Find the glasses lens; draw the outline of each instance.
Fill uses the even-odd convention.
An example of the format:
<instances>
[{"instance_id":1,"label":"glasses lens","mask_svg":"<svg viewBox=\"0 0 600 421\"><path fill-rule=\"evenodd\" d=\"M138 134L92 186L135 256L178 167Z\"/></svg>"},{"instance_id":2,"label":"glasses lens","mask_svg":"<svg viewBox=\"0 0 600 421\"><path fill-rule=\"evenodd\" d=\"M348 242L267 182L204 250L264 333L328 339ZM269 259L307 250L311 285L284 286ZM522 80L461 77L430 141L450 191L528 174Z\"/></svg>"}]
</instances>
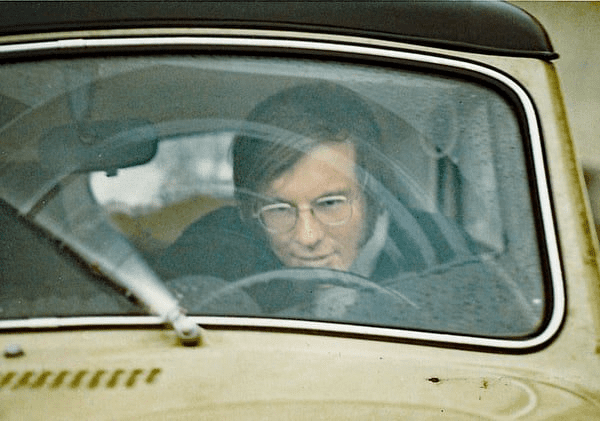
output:
<instances>
[{"instance_id":1,"label":"glasses lens","mask_svg":"<svg viewBox=\"0 0 600 421\"><path fill-rule=\"evenodd\" d=\"M329 196L318 199L312 208L315 216L323 223L329 225L340 225L345 223L351 218L352 212L352 207L350 202L347 197L338 195L336 196Z\"/></svg>"},{"instance_id":2,"label":"glasses lens","mask_svg":"<svg viewBox=\"0 0 600 421\"><path fill-rule=\"evenodd\" d=\"M320 198L314 202L311 208L312 213L321 223L332 226L344 224L352 217L352 208L351 203L346 196L337 195ZM294 228L298 217L297 208L287 203L278 203L265 206L258 211L258 217L267 230L274 233L288 232Z\"/></svg>"},{"instance_id":3,"label":"glasses lens","mask_svg":"<svg viewBox=\"0 0 600 421\"><path fill-rule=\"evenodd\" d=\"M295 208L288 204L282 203L264 206L259 212L259 218L263 225L271 232L286 232L291 230L295 225L297 216Z\"/></svg>"}]
</instances>

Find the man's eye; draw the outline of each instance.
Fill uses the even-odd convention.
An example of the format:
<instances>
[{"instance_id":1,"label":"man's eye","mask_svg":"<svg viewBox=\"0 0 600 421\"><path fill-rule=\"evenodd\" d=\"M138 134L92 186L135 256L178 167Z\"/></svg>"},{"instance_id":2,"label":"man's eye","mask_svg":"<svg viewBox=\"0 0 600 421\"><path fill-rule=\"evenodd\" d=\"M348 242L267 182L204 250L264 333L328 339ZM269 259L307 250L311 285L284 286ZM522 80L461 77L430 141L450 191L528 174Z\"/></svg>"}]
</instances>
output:
<instances>
[{"instance_id":1,"label":"man's eye","mask_svg":"<svg viewBox=\"0 0 600 421\"><path fill-rule=\"evenodd\" d=\"M276 208L271 208L267 210L268 213L273 214L281 214L294 213L294 212L293 208L287 207L274 207Z\"/></svg>"},{"instance_id":2,"label":"man's eye","mask_svg":"<svg viewBox=\"0 0 600 421\"><path fill-rule=\"evenodd\" d=\"M328 197L320 198L315 205L321 208L330 208L340 206L344 206L348 201L346 197L344 196L332 196Z\"/></svg>"}]
</instances>

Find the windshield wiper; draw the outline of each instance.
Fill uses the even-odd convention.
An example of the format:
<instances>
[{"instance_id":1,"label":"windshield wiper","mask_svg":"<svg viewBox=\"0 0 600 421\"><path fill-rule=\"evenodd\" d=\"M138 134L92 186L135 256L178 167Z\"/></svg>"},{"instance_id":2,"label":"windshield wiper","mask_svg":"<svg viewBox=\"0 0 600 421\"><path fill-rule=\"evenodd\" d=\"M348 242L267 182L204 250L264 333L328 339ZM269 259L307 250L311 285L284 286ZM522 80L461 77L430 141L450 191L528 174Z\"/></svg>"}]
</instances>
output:
<instances>
[{"instance_id":1,"label":"windshield wiper","mask_svg":"<svg viewBox=\"0 0 600 421\"><path fill-rule=\"evenodd\" d=\"M182 344L188 346L197 346L201 340L201 328L187 316L172 293L166 288L161 280L137 253L131 253L117 265L112 262L100 259L93 259L95 267L104 273L119 286L124 288L130 293L154 314L160 316L163 321L172 327ZM80 256L86 257L87 252L75 250Z\"/></svg>"},{"instance_id":2,"label":"windshield wiper","mask_svg":"<svg viewBox=\"0 0 600 421\"><path fill-rule=\"evenodd\" d=\"M202 338L202 331L198 325L186 316L175 297L132 245L118 232L108 222L102 212L89 198L76 190L87 189L87 184L74 182L68 185L67 190L75 190L68 193L77 202L77 206L73 206L68 217L57 217L56 210L52 208L56 201L52 202L31 218L35 224L43 228L97 271L105 275L110 281L130 294L153 314L159 316L163 322L171 326L182 344L189 346L199 345Z\"/></svg>"},{"instance_id":3,"label":"windshield wiper","mask_svg":"<svg viewBox=\"0 0 600 421\"><path fill-rule=\"evenodd\" d=\"M175 296L169 291L158 276L132 247L121 260L116 261L94 251L78 241L69 241L69 236L61 236L61 241L87 262L118 286L125 289L127 293L131 294L152 313L160 317L163 322L171 326L182 344L188 346L196 346L202 341L202 329L186 315Z\"/></svg>"}]
</instances>

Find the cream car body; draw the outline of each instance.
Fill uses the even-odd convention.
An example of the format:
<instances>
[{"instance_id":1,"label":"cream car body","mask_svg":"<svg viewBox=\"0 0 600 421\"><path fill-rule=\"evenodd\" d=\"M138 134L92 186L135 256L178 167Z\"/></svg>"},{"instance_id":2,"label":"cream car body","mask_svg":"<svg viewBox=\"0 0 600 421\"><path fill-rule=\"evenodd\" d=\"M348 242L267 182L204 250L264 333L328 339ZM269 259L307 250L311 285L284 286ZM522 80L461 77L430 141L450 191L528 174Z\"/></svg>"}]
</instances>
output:
<instances>
[{"instance_id":1,"label":"cream car body","mask_svg":"<svg viewBox=\"0 0 600 421\"><path fill-rule=\"evenodd\" d=\"M103 55L119 49L123 55L169 49L184 55L216 50L276 54L287 51L312 57L349 56L373 63L401 61L479 74L510 87L528 114L532 140L531 159L536 162L534 180L547 249L554 305L543 330L519 339L360 326L362 325L260 318L172 315L177 302L164 295L159 283L153 292L141 291L137 280L121 280L121 287L132 291L155 312L154 316L118 316L38 317L0 320L0 345L5 353L0 364L0 419L126 419L392 419L587 420L600 418L600 275L598 271L597 248L577 157L573 147L550 49L539 55L482 48L439 40L399 39L378 33L370 37L363 29L303 27L300 23L272 24L249 22L237 26L218 18L219 25L161 22L154 17L146 24L94 25L87 21L80 30L56 21L47 31L17 30L0 35L0 55L5 64L36 57L45 58L77 52ZM98 262L100 272L109 271ZM182 340L195 346L182 346Z\"/></svg>"}]
</instances>

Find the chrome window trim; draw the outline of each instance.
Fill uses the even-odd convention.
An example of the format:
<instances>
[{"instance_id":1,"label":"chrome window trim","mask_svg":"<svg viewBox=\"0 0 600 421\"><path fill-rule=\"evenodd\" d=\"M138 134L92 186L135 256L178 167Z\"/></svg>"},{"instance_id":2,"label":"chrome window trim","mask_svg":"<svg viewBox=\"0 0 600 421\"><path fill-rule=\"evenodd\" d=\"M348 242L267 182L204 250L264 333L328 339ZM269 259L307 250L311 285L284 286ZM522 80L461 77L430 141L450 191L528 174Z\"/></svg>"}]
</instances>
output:
<instances>
[{"instance_id":1,"label":"chrome window trim","mask_svg":"<svg viewBox=\"0 0 600 421\"><path fill-rule=\"evenodd\" d=\"M384 337L399 339L489 347L520 351L538 347L549 342L560 329L566 309L566 301L561 263L548 183L538 118L533 104L527 92L514 80L505 74L488 66L474 62L443 56L390 48L393 43L387 41L385 48L366 44L329 42L332 37L323 36L327 41L274 38L251 38L220 36L142 36L134 37L101 39L97 38L83 38L0 45L0 59L2 54L51 52L56 50L89 49L112 47L183 46L276 49L284 48L296 51L307 51L323 53L337 53L376 58L408 61L443 67L459 71L469 71L497 81L516 95L522 106L528 126L533 167L538 195L537 200L541 216L553 296L553 309L545 329L533 337L509 339L479 337L456 334L434 333L388 328L336 323L281 319L230 317L210 317L198 316L190 318L203 326L220 326L293 329ZM0 321L0 329L19 329L117 325L153 325L163 322L155 316L141 316L135 317L119 316L115 317L91 317L47 318Z\"/></svg>"}]
</instances>

